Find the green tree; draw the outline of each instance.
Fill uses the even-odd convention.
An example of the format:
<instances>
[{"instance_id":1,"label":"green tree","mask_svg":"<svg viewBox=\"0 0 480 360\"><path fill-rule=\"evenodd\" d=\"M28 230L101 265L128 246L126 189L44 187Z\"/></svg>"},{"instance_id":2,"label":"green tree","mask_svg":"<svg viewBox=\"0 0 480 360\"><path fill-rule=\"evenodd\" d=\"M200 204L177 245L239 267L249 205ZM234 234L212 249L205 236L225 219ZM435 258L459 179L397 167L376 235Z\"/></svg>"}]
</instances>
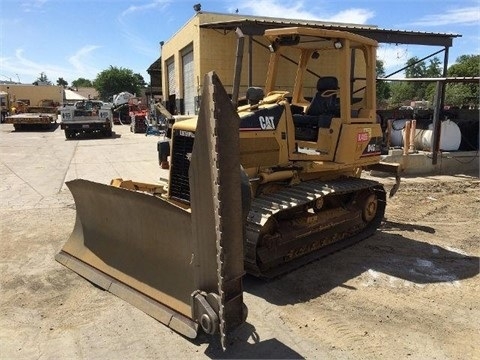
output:
<instances>
[{"instance_id":1,"label":"green tree","mask_svg":"<svg viewBox=\"0 0 480 360\"><path fill-rule=\"evenodd\" d=\"M43 72L41 72L40 75L34 83L33 81L33 85L52 85L52 82L48 79L47 75Z\"/></svg>"},{"instance_id":2,"label":"green tree","mask_svg":"<svg viewBox=\"0 0 480 360\"><path fill-rule=\"evenodd\" d=\"M424 61L420 61L420 63L418 57L413 57L409 59L408 59L406 64L407 68L405 70L405 76L408 78L416 78L425 77L423 76L427 73L426 66Z\"/></svg>"},{"instance_id":3,"label":"green tree","mask_svg":"<svg viewBox=\"0 0 480 360\"><path fill-rule=\"evenodd\" d=\"M126 91L135 94L139 94L142 87L145 86L145 82L143 78L140 74L134 74L132 70L110 66L110 68L99 73L93 83L94 88L97 90L102 100L106 101L114 95L121 92Z\"/></svg>"},{"instance_id":4,"label":"green tree","mask_svg":"<svg viewBox=\"0 0 480 360\"><path fill-rule=\"evenodd\" d=\"M402 105L407 101L423 100L427 100L433 103L436 87L435 83L427 82L416 82L396 82L392 84L390 90L391 90L390 107L396 107ZM429 61L428 65L423 61L419 61L418 57L413 57L407 60L405 72L405 77L410 78L436 78L442 76L442 68L440 60L436 57Z\"/></svg>"},{"instance_id":5,"label":"green tree","mask_svg":"<svg viewBox=\"0 0 480 360\"><path fill-rule=\"evenodd\" d=\"M390 85L388 82L382 81L377 81L376 87L377 105L379 108L384 106L389 98L390 98ZM376 74L377 78L383 78L386 76L384 66L384 62L381 60L376 59Z\"/></svg>"},{"instance_id":6,"label":"green tree","mask_svg":"<svg viewBox=\"0 0 480 360\"><path fill-rule=\"evenodd\" d=\"M430 61L429 65L426 69L425 74L426 77L439 77L442 75L443 69L442 65L440 61L437 57L432 58Z\"/></svg>"},{"instance_id":7,"label":"green tree","mask_svg":"<svg viewBox=\"0 0 480 360\"><path fill-rule=\"evenodd\" d=\"M78 88L81 87L93 87L93 85L91 81L87 79L83 78L79 78L73 81L72 82L72 87Z\"/></svg>"},{"instance_id":8,"label":"green tree","mask_svg":"<svg viewBox=\"0 0 480 360\"><path fill-rule=\"evenodd\" d=\"M148 85L145 81L143 77L144 76L142 76L138 73L137 73L132 74L136 77L138 82L141 87L146 87Z\"/></svg>"},{"instance_id":9,"label":"green tree","mask_svg":"<svg viewBox=\"0 0 480 360\"><path fill-rule=\"evenodd\" d=\"M445 102L446 105L456 106L460 107L466 105L474 105L478 106L479 94L479 85L477 81L476 83L470 83L466 84L462 83L448 83L446 87ZM447 71L447 75L450 77L478 77L480 74L480 55L462 55L456 59L456 63L450 66Z\"/></svg>"},{"instance_id":10,"label":"green tree","mask_svg":"<svg viewBox=\"0 0 480 360\"><path fill-rule=\"evenodd\" d=\"M480 55L462 55L456 59L456 63L450 66L447 71L448 76L455 77L469 77L480 76Z\"/></svg>"},{"instance_id":11,"label":"green tree","mask_svg":"<svg viewBox=\"0 0 480 360\"><path fill-rule=\"evenodd\" d=\"M432 82L427 82L421 84L420 90L417 94L416 100L428 100L432 105L435 99L436 89L436 83ZM426 65L425 72L423 77L430 78L437 78L443 76L443 68L442 64L438 58L434 57L432 60L431 58L427 67Z\"/></svg>"},{"instance_id":12,"label":"green tree","mask_svg":"<svg viewBox=\"0 0 480 360\"><path fill-rule=\"evenodd\" d=\"M391 83L390 89L391 93L391 97L389 103L389 107L396 108L404 104L405 101L409 101L413 99L414 87L411 85L414 83L407 82L395 81Z\"/></svg>"},{"instance_id":13,"label":"green tree","mask_svg":"<svg viewBox=\"0 0 480 360\"><path fill-rule=\"evenodd\" d=\"M62 78L64 77L61 77L57 79L56 84L59 86L65 87L64 88L68 86L68 82L67 81Z\"/></svg>"}]
</instances>

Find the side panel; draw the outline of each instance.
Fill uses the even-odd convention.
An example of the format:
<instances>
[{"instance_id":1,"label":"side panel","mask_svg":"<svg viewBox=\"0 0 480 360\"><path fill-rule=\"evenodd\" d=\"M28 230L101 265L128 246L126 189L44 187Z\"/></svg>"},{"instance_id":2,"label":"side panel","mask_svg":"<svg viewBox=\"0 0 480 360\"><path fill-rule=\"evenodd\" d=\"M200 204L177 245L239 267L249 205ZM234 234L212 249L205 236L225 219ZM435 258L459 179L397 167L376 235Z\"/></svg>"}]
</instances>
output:
<instances>
[{"instance_id":1,"label":"side panel","mask_svg":"<svg viewBox=\"0 0 480 360\"><path fill-rule=\"evenodd\" d=\"M350 164L356 163L354 165L361 166L367 164L378 163L381 152L382 132L379 124L344 124L342 127L335 161L339 163Z\"/></svg>"},{"instance_id":2,"label":"side panel","mask_svg":"<svg viewBox=\"0 0 480 360\"><path fill-rule=\"evenodd\" d=\"M287 133L286 125L288 116L292 117L288 105L285 101L280 101L278 103L261 105L250 109L245 109L240 112L240 159L241 163L244 168L275 166L288 162ZM281 93L277 99L281 100Z\"/></svg>"}]
</instances>

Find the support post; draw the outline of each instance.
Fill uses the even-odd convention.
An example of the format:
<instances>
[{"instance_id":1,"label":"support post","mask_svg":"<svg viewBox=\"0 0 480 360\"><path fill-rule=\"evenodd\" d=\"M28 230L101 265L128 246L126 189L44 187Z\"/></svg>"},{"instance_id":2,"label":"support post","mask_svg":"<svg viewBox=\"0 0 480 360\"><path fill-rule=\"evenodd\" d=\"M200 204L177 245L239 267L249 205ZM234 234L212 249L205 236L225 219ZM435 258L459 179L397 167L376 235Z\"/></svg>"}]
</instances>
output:
<instances>
[{"instance_id":1,"label":"support post","mask_svg":"<svg viewBox=\"0 0 480 360\"><path fill-rule=\"evenodd\" d=\"M232 99L232 103L235 109L237 109L238 103L239 91L241 79L241 74L243 59L244 45L245 37L241 29L237 27L236 32L238 38L237 43L236 59L235 64L235 69L233 83Z\"/></svg>"},{"instance_id":2,"label":"support post","mask_svg":"<svg viewBox=\"0 0 480 360\"><path fill-rule=\"evenodd\" d=\"M442 82L437 80L436 87L436 94L434 107L433 120L433 133L432 156L432 165L436 165L438 160L438 154L440 146L441 127L440 110L443 94L442 95L443 89Z\"/></svg>"}]
</instances>

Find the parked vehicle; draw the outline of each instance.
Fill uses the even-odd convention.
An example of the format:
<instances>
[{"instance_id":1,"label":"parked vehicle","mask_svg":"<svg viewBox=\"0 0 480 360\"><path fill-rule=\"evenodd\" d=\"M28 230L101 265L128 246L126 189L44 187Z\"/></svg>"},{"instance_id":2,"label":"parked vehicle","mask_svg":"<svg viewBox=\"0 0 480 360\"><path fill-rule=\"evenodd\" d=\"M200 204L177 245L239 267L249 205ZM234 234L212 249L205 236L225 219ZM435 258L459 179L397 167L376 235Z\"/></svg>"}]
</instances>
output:
<instances>
[{"instance_id":1,"label":"parked vehicle","mask_svg":"<svg viewBox=\"0 0 480 360\"><path fill-rule=\"evenodd\" d=\"M103 103L102 101L94 100L81 100L83 101L78 101L73 105L67 105L60 110L62 120L61 121L61 129L65 131L65 138L70 139L81 133L99 133L106 137L112 137L113 121L113 117L111 105Z\"/></svg>"},{"instance_id":2,"label":"parked vehicle","mask_svg":"<svg viewBox=\"0 0 480 360\"><path fill-rule=\"evenodd\" d=\"M57 113L58 103L50 99L46 99L41 101L35 106L31 106L22 101L17 101L11 108L11 114L5 117L5 123L13 124L15 130L20 130L29 127L33 127L50 128L57 123Z\"/></svg>"}]
</instances>

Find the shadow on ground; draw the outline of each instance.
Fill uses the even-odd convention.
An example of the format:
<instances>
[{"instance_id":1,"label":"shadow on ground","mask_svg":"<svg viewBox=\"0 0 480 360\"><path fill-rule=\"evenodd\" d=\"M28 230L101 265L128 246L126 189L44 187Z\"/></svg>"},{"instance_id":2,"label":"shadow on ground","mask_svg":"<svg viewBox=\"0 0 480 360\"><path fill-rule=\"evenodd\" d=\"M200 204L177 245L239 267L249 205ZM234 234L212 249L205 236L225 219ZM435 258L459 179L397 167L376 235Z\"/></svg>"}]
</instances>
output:
<instances>
[{"instance_id":1,"label":"shadow on ground","mask_svg":"<svg viewBox=\"0 0 480 360\"><path fill-rule=\"evenodd\" d=\"M19 124L19 126L15 127L12 124L12 132L53 132L59 127L59 123L55 123L53 124Z\"/></svg>"},{"instance_id":2,"label":"shadow on ground","mask_svg":"<svg viewBox=\"0 0 480 360\"><path fill-rule=\"evenodd\" d=\"M107 137L99 131L96 131L92 132L82 132L75 134L75 136L71 138L65 139L66 141L77 140L90 140L88 139L105 140L116 139L121 138L121 134L114 132L112 132L112 136L111 137Z\"/></svg>"},{"instance_id":3,"label":"shadow on ground","mask_svg":"<svg viewBox=\"0 0 480 360\"><path fill-rule=\"evenodd\" d=\"M405 233L419 231L433 234L435 230L427 226L399 223L386 221L375 235L361 242L304 266L296 270L272 280L267 281L247 275L244 279L244 290L277 305L284 305L304 302L318 297L337 287L346 287L345 283L361 274L370 270L418 284L446 283L471 278L479 274L479 257L469 256L434 245L416 240L398 234L386 232L399 230Z\"/></svg>"},{"instance_id":4,"label":"shadow on ground","mask_svg":"<svg viewBox=\"0 0 480 360\"><path fill-rule=\"evenodd\" d=\"M261 339L257 333L255 327L248 323L245 323L231 334L228 339L227 345L227 349L223 351L219 340L219 336L214 336L210 338L203 334L199 336L195 343L208 343L208 347L205 351L205 355L212 359L303 359L302 355L287 346L276 339Z\"/></svg>"}]
</instances>

